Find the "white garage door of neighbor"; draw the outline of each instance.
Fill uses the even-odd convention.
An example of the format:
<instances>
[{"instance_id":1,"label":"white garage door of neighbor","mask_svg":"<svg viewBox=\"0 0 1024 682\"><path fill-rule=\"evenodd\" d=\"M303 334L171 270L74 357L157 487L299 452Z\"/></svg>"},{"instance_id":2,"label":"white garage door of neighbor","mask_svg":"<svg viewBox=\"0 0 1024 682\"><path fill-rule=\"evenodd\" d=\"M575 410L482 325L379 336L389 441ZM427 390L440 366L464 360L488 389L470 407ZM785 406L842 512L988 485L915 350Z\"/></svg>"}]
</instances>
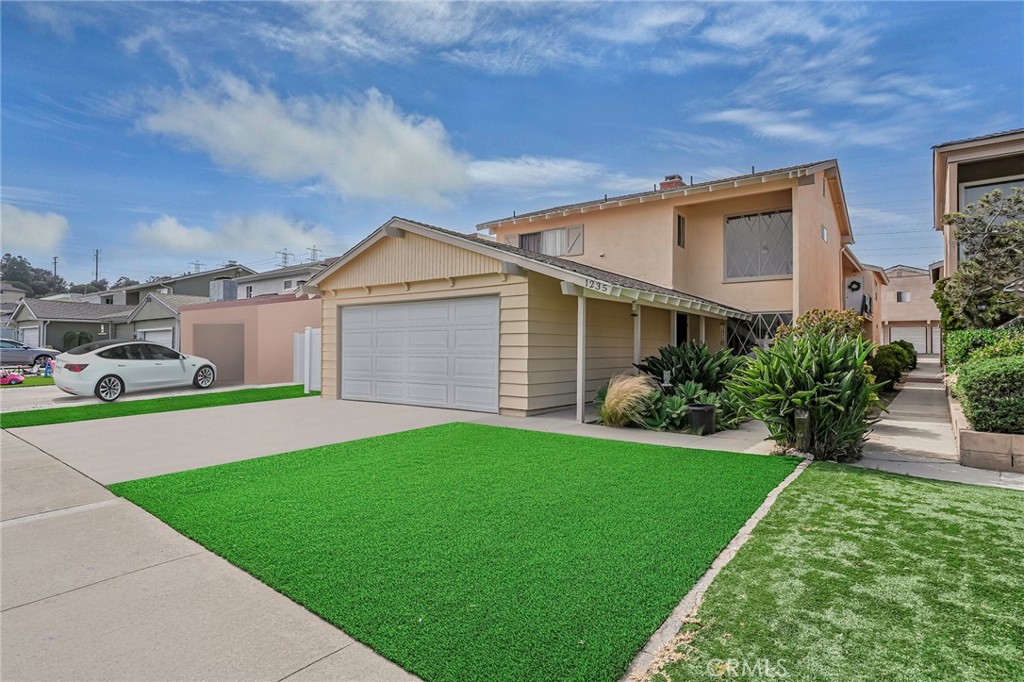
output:
<instances>
[{"instance_id":1,"label":"white garage door of neighbor","mask_svg":"<svg viewBox=\"0 0 1024 682\"><path fill-rule=\"evenodd\" d=\"M39 343L39 327L29 327L22 330L23 334L22 342L31 347L38 347Z\"/></svg>"},{"instance_id":2,"label":"white garage door of neighbor","mask_svg":"<svg viewBox=\"0 0 1024 682\"><path fill-rule=\"evenodd\" d=\"M926 353L926 326L917 327L913 326L901 327L894 326L890 328L890 342L894 342L900 340L906 340L913 344L916 351L920 354Z\"/></svg>"},{"instance_id":3,"label":"white garage door of neighbor","mask_svg":"<svg viewBox=\"0 0 1024 682\"><path fill-rule=\"evenodd\" d=\"M499 298L486 297L347 307L342 307L342 398L490 412L498 411Z\"/></svg>"},{"instance_id":4,"label":"white garage door of neighbor","mask_svg":"<svg viewBox=\"0 0 1024 682\"><path fill-rule=\"evenodd\" d=\"M141 332L142 340L148 341L169 347L172 347L173 335L173 330L169 329L162 330L145 330Z\"/></svg>"},{"instance_id":5,"label":"white garage door of neighbor","mask_svg":"<svg viewBox=\"0 0 1024 682\"><path fill-rule=\"evenodd\" d=\"M937 326L931 327L931 341L932 343L930 352L934 354L939 354L941 351L941 328Z\"/></svg>"}]
</instances>

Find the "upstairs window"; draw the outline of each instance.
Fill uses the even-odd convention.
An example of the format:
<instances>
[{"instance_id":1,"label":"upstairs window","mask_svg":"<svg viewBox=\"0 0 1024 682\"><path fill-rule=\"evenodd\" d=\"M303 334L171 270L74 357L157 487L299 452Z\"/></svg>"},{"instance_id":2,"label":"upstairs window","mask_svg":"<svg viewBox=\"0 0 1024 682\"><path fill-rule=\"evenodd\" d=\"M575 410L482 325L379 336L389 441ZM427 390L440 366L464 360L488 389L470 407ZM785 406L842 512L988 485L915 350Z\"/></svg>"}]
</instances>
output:
<instances>
[{"instance_id":1,"label":"upstairs window","mask_svg":"<svg viewBox=\"0 0 1024 682\"><path fill-rule=\"evenodd\" d=\"M246 298L251 298L253 295L253 286L248 284L245 288L245 292Z\"/></svg>"},{"instance_id":2,"label":"upstairs window","mask_svg":"<svg viewBox=\"0 0 1024 682\"><path fill-rule=\"evenodd\" d=\"M676 242L678 247L685 248L685 230L686 226L685 221L685 217L681 215L676 215Z\"/></svg>"},{"instance_id":3,"label":"upstairs window","mask_svg":"<svg viewBox=\"0 0 1024 682\"><path fill-rule=\"evenodd\" d=\"M821 229L821 235L822 239L826 244L828 241L828 231L826 226L822 224Z\"/></svg>"},{"instance_id":4,"label":"upstairs window","mask_svg":"<svg viewBox=\"0 0 1024 682\"><path fill-rule=\"evenodd\" d=\"M286 291L292 288L292 280L285 280L283 283L283 287Z\"/></svg>"},{"instance_id":5,"label":"upstairs window","mask_svg":"<svg viewBox=\"0 0 1024 682\"><path fill-rule=\"evenodd\" d=\"M792 211L786 210L730 217L725 220L725 279L755 279L788 277L793 275L793 244Z\"/></svg>"},{"instance_id":6,"label":"upstairs window","mask_svg":"<svg viewBox=\"0 0 1024 682\"><path fill-rule=\"evenodd\" d=\"M519 248L541 254L558 257L564 256L583 255L583 225L569 227L553 229L519 235Z\"/></svg>"},{"instance_id":7,"label":"upstairs window","mask_svg":"<svg viewBox=\"0 0 1024 682\"><path fill-rule=\"evenodd\" d=\"M903 303L910 302L911 298L911 291L897 291L896 298L896 302Z\"/></svg>"}]
</instances>

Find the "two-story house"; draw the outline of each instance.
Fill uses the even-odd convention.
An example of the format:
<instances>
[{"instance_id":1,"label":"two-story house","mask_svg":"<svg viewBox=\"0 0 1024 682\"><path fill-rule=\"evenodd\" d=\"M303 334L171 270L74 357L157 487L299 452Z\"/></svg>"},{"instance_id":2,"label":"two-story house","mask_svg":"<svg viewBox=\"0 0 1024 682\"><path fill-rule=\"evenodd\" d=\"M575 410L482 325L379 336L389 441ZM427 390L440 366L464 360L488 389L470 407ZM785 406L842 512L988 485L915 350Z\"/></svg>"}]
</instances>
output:
<instances>
[{"instance_id":1,"label":"two-story house","mask_svg":"<svg viewBox=\"0 0 1024 682\"><path fill-rule=\"evenodd\" d=\"M952 233L952 228L943 222L943 215L961 210L995 189L1000 189L1005 196L1015 187L1024 187L1024 128L944 143L933 147L933 170L934 226L944 236L944 276L950 276L957 271L959 262L964 256L963 249Z\"/></svg>"},{"instance_id":2,"label":"two-story house","mask_svg":"<svg viewBox=\"0 0 1024 682\"><path fill-rule=\"evenodd\" d=\"M238 298L252 298L262 296L287 294L302 286L318 272L333 262L334 258L298 264L258 273L248 274L235 278L238 288Z\"/></svg>"},{"instance_id":3,"label":"two-story house","mask_svg":"<svg viewBox=\"0 0 1024 682\"><path fill-rule=\"evenodd\" d=\"M941 337L940 314L937 306L931 298L940 268L933 267L940 263L926 269L903 265L898 265L885 269L890 281L883 291L883 323L885 327L885 342L890 343L900 340L910 341L919 354L939 354L941 349Z\"/></svg>"},{"instance_id":4,"label":"two-story house","mask_svg":"<svg viewBox=\"0 0 1024 682\"><path fill-rule=\"evenodd\" d=\"M744 350L769 338L778 325L811 308L841 308L844 304L843 248L853 241L837 162L826 161L688 185L675 175L650 191L572 204L481 223L474 236L395 217L305 284L304 292L322 295L322 396L525 415L575 405L579 420L594 391L613 374L631 371L633 362L667 344L698 338L716 349L728 345Z\"/></svg>"},{"instance_id":5,"label":"two-story house","mask_svg":"<svg viewBox=\"0 0 1024 682\"><path fill-rule=\"evenodd\" d=\"M874 343L879 344L885 343L883 322L886 303L884 299L884 288L890 283L886 272L882 267L866 264L862 264L850 248L845 247L842 254L844 295L844 308L857 313L864 318L863 336Z\"/></svg>"}]
</instances>

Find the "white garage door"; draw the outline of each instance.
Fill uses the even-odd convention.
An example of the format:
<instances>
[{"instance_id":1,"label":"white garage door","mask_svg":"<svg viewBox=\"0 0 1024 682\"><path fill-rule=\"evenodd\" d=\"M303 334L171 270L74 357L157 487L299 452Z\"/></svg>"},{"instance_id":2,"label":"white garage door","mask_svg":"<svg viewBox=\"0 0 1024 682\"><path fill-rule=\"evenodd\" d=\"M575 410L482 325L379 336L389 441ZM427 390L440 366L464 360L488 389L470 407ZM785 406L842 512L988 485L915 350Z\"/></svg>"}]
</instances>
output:
<instances>
[{"instance_id":1,"label":"white garage door","mask_svg":"<svg viewBox=\"0 0 1024 682\"><path fill-rule=\"evenodd\" d=\"M905 340L912 343L916 351L920 354L926 353L927 328L923 326L918 327L914 326L908 326L904 327L892 326L890 329L890 342L894 342L898 340Z\"/></svg>"},{"instance_id":2,"label":"white garage door","mask_svg":"<svg viewBox=\"0 0 1024 682\"><path fill-rule=\"evenodd\" d=\"M932 343L931 348L931 353L938 354L941 352L941 328L937 326L931 327L931 339Z\"/></svg>"},{"instance_id":3,"label":"white garage door","mask_svg":"<svg viewBox=\"0 0 1024 682\"><path fill-rule=\"evenodd\" d=\"M342 395L344 399L362 400L496 412L498 408L498 358L499 302L497 296L478 298L454 299L409 303L344 307L342 311Z\"/></svg>"},{"instance_id":4,"label":"white garage door","mask_svg":"<svg viewBox=\"0 0 1024 682\"><path fill-rule=\"evenodd\" d=\"M23 334L22 339L23 343L31 347L39 347L39 327L28 327L22 329Z\"/></svg>"},{"instance_id":5,"label":"white garage door","mask_svg":"<svg viewBox=\"0 0 1024 682\"><path fill-rule=\"evenodd\" d=\"M173 335L173 330L169 329L162 330L145 330L140 332L142 340L148 341L169 347L172 347Z\"/></svg>"}]
</instances>

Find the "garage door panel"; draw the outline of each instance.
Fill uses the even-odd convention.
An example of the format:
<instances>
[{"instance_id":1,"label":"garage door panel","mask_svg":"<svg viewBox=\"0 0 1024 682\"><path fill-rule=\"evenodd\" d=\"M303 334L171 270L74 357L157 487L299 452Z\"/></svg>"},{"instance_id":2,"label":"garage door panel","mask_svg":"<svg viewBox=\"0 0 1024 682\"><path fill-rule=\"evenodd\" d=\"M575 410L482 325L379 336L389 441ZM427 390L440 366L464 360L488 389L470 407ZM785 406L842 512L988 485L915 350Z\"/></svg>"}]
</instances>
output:
<instances>
[{"instance_id":1,"label":"garage door panel","mask_svg":"<svg viewBox=\"0 0 1024 682\"><path fill-rule=\"evenodd\" d=\"M415 402L422 402L440 405L445 405L449 404L448 387L448 383L416 383L410 382L408 385L408 400Z\"/></svg>"},{"instance_id":2,"label":"garage door panel","mask_svg":"<svg viewBox=\"0 0 1024 682\"><path fill-rule=\"evenodd\" d=\"M22 328L22 342L31 347L39 347L39 327Z\"/></svg>"},{"instance_id":3,"label":"garage door panel","mask_svg":"<svg viewBox=\"0 0 1024 682\"><path fill-rule=\"evenodd\" d=\"M499 305L497 296L491 297L349 307L342 308L342 397L347 398L496 412L498 407ZM372 335L372 342L367 344L366 335ZM349 345L350 338L358 345Z\"/></svg>"},{"instance_id":4,"label":"garage door panel","mask_svg":"<svg viewBox=\"0 0 1024 682\"><path fill-rule=\"evenodd\" d=\"M169 347L172 347L173 334L172 330L145 330L141 332L142 340L148 341Z\"/></svg>"},{"instance_id":5,"label":"garage door panel","mask_svg":"<svg viewBox=\"0 0 1024 682\"><path fill-rule=\"evenodd\" d=\"M408 346L410 353L430 352L439 353L437 352L446 353L449 351L449 331L446 329L438 329L434 330L410 330L408 333Z\"/></svg>"},{"instance_id":6,"label":"garage door panel","mask_svg":"<svg viewBox=\"0 0 1024 682\"><path fill-rule=\"evenodd\" d=\"M457 385L454 388L454 400L455 406L470 409L477 409L470 406L485 404L497 404L498 397L496 389L471 386Z\"/></svg>"},{"instance_id":7,"label":"garage door panel","mask_svg":"<svg viewBox=\"0 0 1024 682\"><path fill-rule=\"evenodd\" d=\"M431 375L443 377L447 377L450 372L450 361L447 356L437 357L409 356L408 361L407 368L410 375Z\"/></svg>"},{"instance_id":8,"label":"garage door panel","mask_svg":"<svg viewBox=\"0 0 1024 682\"><path fill-rule=\"evenodd\" d=\"M467 378L488 379L496 375L498 368L498 359L485 358L455 357L454 360L454 376L459 379Z\"/></svg>"}]
</instances>

